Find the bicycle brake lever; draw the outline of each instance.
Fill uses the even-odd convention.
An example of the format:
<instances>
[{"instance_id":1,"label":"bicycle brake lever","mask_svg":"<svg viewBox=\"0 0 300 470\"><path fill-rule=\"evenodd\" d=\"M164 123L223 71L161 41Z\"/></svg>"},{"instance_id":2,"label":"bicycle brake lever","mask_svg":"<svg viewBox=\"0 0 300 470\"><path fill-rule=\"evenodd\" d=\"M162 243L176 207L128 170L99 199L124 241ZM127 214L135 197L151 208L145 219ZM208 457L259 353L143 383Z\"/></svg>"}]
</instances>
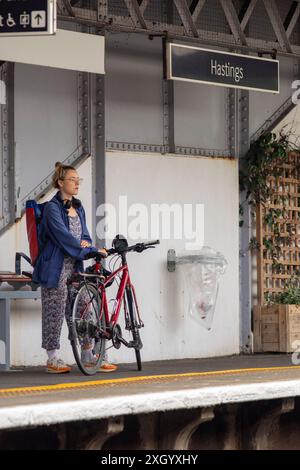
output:
<instances>
[{"instance_id":1,"label":"bicycle brake lever","mask_svg":"<svg viewBox=\"0 0 300 470\"><path fill-rule=\"evenodd\" d=\"M144 246L135 250L140 253L141 252L147 249L152 248L156 248L153 246Z\"/></svg>"}]
</instances>

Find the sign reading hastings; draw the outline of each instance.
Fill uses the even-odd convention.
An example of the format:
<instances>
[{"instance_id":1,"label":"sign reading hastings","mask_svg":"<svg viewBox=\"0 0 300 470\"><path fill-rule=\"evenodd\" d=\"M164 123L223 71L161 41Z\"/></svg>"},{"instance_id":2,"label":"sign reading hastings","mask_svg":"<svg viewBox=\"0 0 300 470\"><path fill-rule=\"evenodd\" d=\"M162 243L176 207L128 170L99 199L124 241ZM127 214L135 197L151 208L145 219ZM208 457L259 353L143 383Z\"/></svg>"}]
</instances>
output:
<instances>
[{"instance_id":1,"label":"sign reading hastings","mask_svg":"<svg viewBox=\"0 0 300 470\"><path fill-rule=\"evenodd\" d=\"M279 61L276 60L218 51L191 46L167 43L167 78L170 79L229 87L275 93L279 93Z\"/></svg>"},{"instance_id":2,"label":"sign reading hastings","mask_svg":"<svg viewBox=\"0 0 300 470\"><path fill-rule=\"evenodd\" d=\"M46 35L56 34L56 0L0 0L0 36Z\"/></svg>"}]
</instances>

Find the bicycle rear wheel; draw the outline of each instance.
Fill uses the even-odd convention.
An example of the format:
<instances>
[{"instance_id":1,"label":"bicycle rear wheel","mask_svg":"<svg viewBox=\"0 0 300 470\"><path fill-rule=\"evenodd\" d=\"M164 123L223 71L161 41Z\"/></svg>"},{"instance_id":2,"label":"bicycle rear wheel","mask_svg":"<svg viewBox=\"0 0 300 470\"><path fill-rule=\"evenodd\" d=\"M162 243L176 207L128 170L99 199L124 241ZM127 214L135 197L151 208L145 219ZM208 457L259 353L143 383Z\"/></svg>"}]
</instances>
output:
<instances>
[{"instance_id":1,"label":"bicycle rear wheel","mask_svg":"<svg viewBox=\"0 0 300 470\"><path fill-rule=\"evenodd\" d=\"M131 288L126 289L126 294L128 306L129 319L129 330L131 331L134 343L136 344L135 351L137 367L140 372L142 369L141 354L140 349L142 348L142 344L139 331L137 318L136 306L134 301L132 292Z\"/></svg>"},{"instance_id":2,"label":"bicycle rear wheel","mask_svg":"<svg viewBox=\"0 0 300 470\"><path fill-rule=\"evenodd\" d=\"M102 337L106 327L104 314L99 318L101 310L101 298L96 288L92 284L84 283L79 289L74 300L72 311L71 322L70 326L71 330L71 344L74 356L77 364L82 373L86 375L93 375L99 370L100 364L103 358L105 349L105 339ZM92 349L93 359L86 362L83 351L88 348Z\"/></svg>"}]
</instances>

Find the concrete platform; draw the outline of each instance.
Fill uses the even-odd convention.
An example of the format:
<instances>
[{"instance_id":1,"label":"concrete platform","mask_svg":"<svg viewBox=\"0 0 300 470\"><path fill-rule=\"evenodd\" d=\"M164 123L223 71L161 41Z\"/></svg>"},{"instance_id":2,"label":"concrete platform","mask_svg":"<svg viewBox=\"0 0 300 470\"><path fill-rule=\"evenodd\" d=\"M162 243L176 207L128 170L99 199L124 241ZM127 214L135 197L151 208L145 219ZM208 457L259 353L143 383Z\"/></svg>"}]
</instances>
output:
<instances>
[{"instance_id":1,"label":"concrete platform","mask_svg":"<svg viewBox=\"0 0 300 470\"><path fill-rule=\"evenodd\" d=\"M71 373L62 375L54 375L46 374L43 368L32 368L0 373L0 429L23 428L29 426L39 426L74 421L102 419L124 415L215 406L222 404L248 402L296 397L300 396L300 366L292 364L291 355L267 354L248 356L235 356L216 358L153 362L145 363L142 372L135 371L135 364L120 364L118 372L107 374L98 374L92 377L83 376L75 366Z\"/></svg>"}]
</instances>

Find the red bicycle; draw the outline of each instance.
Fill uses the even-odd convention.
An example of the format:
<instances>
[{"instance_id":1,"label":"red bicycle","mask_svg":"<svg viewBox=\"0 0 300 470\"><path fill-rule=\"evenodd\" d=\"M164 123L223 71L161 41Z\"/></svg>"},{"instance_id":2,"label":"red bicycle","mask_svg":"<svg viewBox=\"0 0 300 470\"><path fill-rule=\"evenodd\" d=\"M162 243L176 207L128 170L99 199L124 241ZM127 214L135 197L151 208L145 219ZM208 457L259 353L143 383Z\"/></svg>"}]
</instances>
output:
<instances>
[{"instance_id":1,"label":"red bicycle","mask_svg":"<svg viewBox=\"0 0 300 470\"><path fill-rule=\"evenodd\" d=\"M131 281L126 257L127 253L135 251L139 253L160 243L158 240L128 246L127 240L118 234L112 244L113 248L107 251L109 256L113 254L117 258L114 265L121 260L120 266L111 272L104 267L101 262L103 255L97 253L92 256L96 261L94 265L86 269L84 273L79 273L72 278L69 284L69 299L71 307L71 314L68 320L69 332L69 337L76 362L80 370L86 375L93 375L98 371L106 349L106 341L112 340L112 347L119 349L122 344L129 348L133 348L135 352L138 370L142 370L141 355L142 343L139 330L144 326L140 316L134 287ZM118 289L111 314L109 310L109 305L106 290L115 280L118 282ZM125 317L125 328L133 339L128 341L123 337L121 328L118 322L122 304ZM92 352L93 360L88 362L84 353L88 349Z\"/></svg>"}]
</instances>

